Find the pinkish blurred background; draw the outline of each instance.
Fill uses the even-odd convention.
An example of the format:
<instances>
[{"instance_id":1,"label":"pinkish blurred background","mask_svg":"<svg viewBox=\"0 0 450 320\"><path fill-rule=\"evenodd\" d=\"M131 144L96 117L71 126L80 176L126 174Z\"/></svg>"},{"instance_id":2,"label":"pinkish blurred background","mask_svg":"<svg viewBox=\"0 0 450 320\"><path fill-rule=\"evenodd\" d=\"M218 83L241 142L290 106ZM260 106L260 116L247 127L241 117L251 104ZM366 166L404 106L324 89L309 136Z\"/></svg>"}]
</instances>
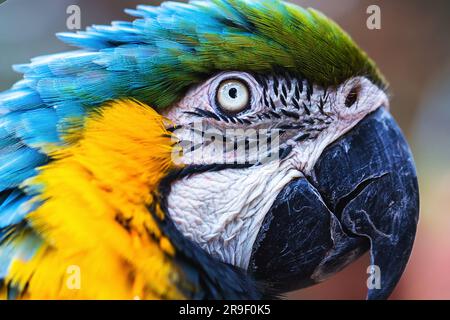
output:
<instances>
[{"instance_id":1,"label":"pinkish blurred background","mask_svg":"<svg viewBox=\"0 0 450 320\"><path fill-rule=\"evenodd\" d=\"M425 1L415 0L359 0L337 0L306 1L298 0L293 2L318 9L338 22L377 63L389 81L392 96L391 109L410 142L417 164L421 190L421 217L417 238L409 264L401 281L391 298L396 299L450 299L450 74L450 1L444 0ZM157 4L161 1L87 0L10 0L0 6L0 91L6 89L20 78L11 69L10 65L25 62L35 56L70 49L54 37L55 32L66 31L66 8L73 3L81 7L83 28L91 24L105 24L112 20L131 19L123 13L123 7L134 8L138 3ZM323 284L287 295L294 299L364 299L366 292L366 271L369 261L367 255ZM381 30L369 30L366 25L368 6L374 4L381 8Z\"/></svg>"}]
</instances>

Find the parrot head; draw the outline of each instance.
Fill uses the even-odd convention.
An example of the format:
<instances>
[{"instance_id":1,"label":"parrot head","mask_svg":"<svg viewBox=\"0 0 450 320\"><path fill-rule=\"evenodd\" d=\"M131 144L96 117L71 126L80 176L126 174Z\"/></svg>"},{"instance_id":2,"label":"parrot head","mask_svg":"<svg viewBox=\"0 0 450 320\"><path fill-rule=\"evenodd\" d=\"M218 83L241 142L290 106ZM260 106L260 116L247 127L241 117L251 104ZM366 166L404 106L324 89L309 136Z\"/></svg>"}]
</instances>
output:
<instances>
[{"instance_id":1,"label":"parrot head","mask_svg":"<svg viewBox=\"0 0 450 320\"><path fill-rule=\"evenodd\" d=\"M377 270L380 285L369 289L369 299L388 298L403 273L413 245L418 217L418 187L414 162L405 138L390 113L386 82L374 64L337 25L317 11L276 0L214 0L183 3L167 2L158 7L142 6L127 12L139 18L132 22L115 22L110 26L94 26L83 32L58 34L62 40L82 50L39 58L17 68L26 78L0 96L0 133L2 137L0 156L13 162L0 168L2 200L0 204L0 276L8 286L8 294L41 288L38 279L57 280L67 264L83 266L89 280L128 272L123 281L107 288L127 296L129 292L166 298L257 298L303 288L325 280L370 250L371 270ZM83 291L88 297L110 297L96 292L106 280ZM43 295L50 297L62 293L56 289ZM103 273L92 266L104 265L108 272Z\"/></svg>"}]
</instances>

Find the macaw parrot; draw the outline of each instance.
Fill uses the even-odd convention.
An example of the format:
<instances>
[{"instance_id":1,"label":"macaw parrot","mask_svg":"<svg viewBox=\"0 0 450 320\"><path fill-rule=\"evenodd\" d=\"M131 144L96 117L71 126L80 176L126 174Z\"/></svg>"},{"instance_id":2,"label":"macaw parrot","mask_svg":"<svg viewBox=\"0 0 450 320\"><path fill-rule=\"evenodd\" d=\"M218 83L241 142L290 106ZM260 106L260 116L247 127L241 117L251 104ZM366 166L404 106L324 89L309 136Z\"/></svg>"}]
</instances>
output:
<instances>
[{"instance_id":1,"label":"macaw parrot","mask_svg":"<svg viewBox=\"0 0 450 320\"><path fill-rule=\"evenodd\" d=\"M166 2L159 6L142 5L126 11L137 19L131 22L114 22L109 26L94 25L81 32L57 34L62 41L78 48L74 51L39 57L15 68L24 78L0 95L0 297L11 299L258 299L279 297L284 293L324 281L369 250L373 269L379 272L379 285L369 288L368 299L387 299L403 273L413 245L418 220L419 196L415 165L407 142L389 111L387 83L371 59L335 23L317 11L278 0L210 0L185 3Z\"/></svg>"}]
</instances>

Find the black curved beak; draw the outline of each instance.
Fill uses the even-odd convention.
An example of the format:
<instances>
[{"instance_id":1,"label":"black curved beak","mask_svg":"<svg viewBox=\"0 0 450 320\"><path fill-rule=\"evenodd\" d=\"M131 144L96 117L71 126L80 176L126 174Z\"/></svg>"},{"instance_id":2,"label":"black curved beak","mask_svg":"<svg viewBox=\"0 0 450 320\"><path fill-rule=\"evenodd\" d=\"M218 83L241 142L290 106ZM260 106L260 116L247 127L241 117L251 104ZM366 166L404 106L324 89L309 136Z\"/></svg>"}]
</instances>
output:
<instances>
[{"instance_id":1,"label":"black curved beak","mask_svg":"<svg viewBox=\"0 0 450 320\"><path fill-rule=\"evenodd\" d=\"M340 270L370 249L372 272L368 281L368 299L385 299L389 297L403 273L410 255L415 236L419 210L419 194L416 172L411 152L401 131L392 117L383 107L368 116L348 133L325 150L316 164L311 176L293 181L279 194L270 211L266 216L254 246L249 268L254 277L272 284L274 290L279 293L297 289L322 281Z\"/></svg>"}]
</instances>

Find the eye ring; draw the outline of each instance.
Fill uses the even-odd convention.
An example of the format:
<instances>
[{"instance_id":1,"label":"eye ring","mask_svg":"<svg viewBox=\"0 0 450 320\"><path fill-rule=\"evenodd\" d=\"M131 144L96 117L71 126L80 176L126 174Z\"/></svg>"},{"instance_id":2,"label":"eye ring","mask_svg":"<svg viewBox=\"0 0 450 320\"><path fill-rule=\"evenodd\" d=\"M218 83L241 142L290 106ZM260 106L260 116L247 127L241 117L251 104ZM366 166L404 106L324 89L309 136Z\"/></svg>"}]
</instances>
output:
<instances>
[{"instance_id":1,"label":"eye ring","mask_svg":"<svg viewBox=\"0 0 450 320\"><path fill-rule=\"evenodd\" d=\"M227 78L229 79L222 80L217 87L216 94L216 105L224 112L228 114L237 114L243 111L249 107L251 100L251 91L247 82L241 79L231 78Z\"/></svg>"}]
</instances>

